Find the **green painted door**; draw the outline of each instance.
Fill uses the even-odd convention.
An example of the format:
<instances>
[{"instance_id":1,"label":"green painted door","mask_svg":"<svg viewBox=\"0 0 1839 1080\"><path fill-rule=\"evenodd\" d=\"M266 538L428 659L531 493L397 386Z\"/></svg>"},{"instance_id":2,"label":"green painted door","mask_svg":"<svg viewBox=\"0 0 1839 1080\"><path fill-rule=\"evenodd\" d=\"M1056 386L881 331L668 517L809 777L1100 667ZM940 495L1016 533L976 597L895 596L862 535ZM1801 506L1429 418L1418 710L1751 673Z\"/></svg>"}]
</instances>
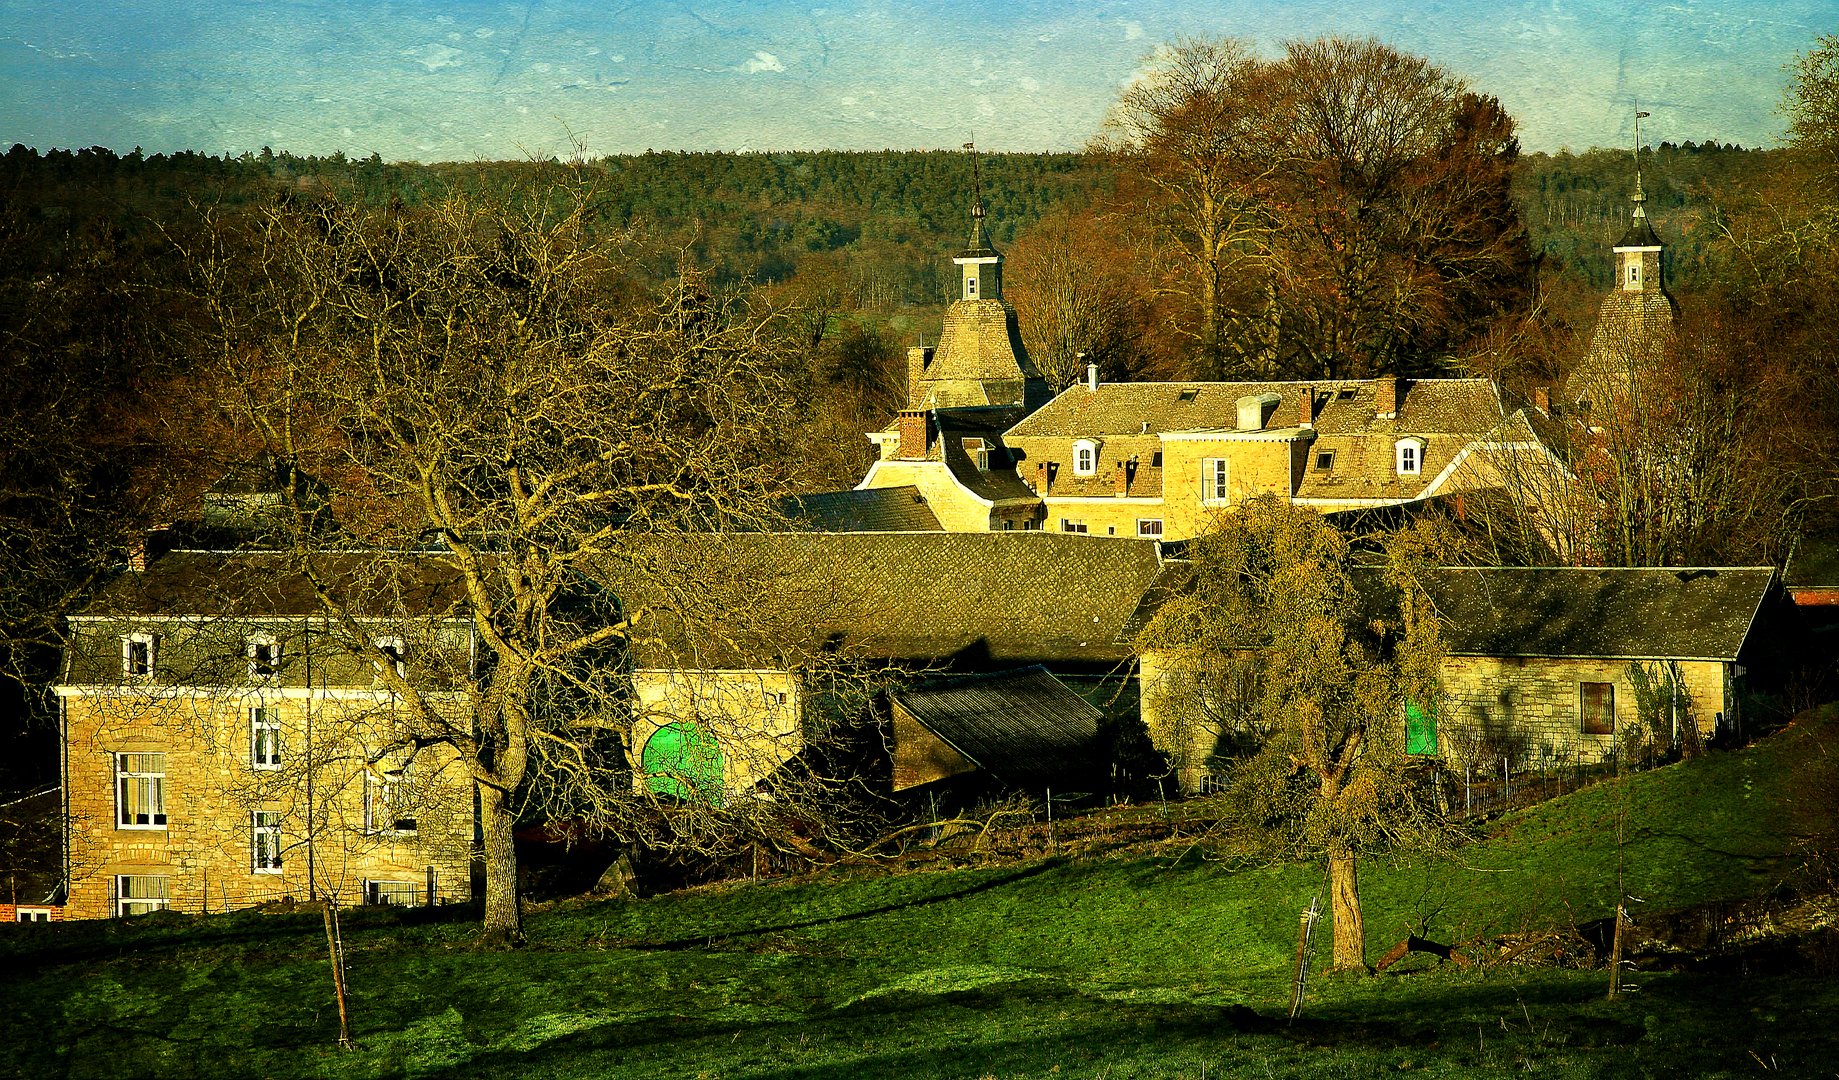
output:
<instances>
[{"instance_id":1,"label":"green painted door","mask_svg":"<svg viewBox=\"0 0 1839 1080\"><path fill-rule=\"evenodd\" d=\"M1412 755L1434 755L1438 753L1438 743L1434 710L1424 708L1416 703L1407 701L1405 706L1406 728L1406 751Z\"/></svg>"},{"instance_id":2,"label":"green painted door","mask_svg":"<svg viewBox=\"0 0 1839 1080\"><path fill-rule=\"evenodd\" d=\"M723 764L720 748L714 739L692 722L674 722L659 729L648 739L641 754L641 764L653 792L681 798L698 797L711 800L718 800L722 790Z\"/></svg>"}]
</instances>

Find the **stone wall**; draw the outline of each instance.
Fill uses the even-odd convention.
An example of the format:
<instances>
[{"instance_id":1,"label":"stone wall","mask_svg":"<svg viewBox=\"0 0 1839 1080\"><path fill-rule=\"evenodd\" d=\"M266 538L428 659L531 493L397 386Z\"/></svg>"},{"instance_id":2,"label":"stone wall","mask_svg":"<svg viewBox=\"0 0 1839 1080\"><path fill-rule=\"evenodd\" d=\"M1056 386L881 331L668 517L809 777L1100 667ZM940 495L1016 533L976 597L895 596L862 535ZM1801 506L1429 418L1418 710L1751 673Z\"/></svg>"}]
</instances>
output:
<instances>
[{"instance_id":1,"label":"stone wall","mask_svg":"<svg viewBox=\"0 0 1839 1080\"><path fill-rule=\"evenodd\" d=\"M386 693L307 694L303 688L217 691L90 691L64 696L71 918L111 917L117 880L122 874L165 878L170 908L187 913L215 912L287 897L303 900L329 892L348 905L363 902L368 881L413 885L416 902L462 902L471 898L472 784L450 748L424 748L412 759L390 759L366 766L396 718ZM118 817L117 754L161 754L164 827L124 827ZM252 753L251 709L264 708L279 728L278 759L270 768ZM255 859L255 811L278 815L280 867L258 867ZM413 830L377 825L413 818ZM397 805L384 813L385 789ZM374 801L375 816L367 818L367 797Z\"/></svg>"}]
</instances>

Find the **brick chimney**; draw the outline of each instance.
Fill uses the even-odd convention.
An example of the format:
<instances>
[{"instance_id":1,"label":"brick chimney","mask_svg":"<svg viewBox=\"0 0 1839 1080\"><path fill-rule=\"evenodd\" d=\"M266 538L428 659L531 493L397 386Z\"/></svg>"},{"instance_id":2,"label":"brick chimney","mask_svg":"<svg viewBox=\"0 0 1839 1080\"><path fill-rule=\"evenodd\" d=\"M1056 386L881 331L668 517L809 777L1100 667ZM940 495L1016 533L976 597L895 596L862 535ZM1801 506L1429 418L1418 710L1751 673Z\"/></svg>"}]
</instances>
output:
<instances>
[{"instance_id":1,"label":"brick chimney","mask_svg":"<svg viewBox=\"0 0 1839 1080\"><path fill-rule=\"evenodd\" d=\"M904 460L925 460L929 454L930 428L928 411L921 409L904 409L899 413L897 458Z\"/></svg>"},{"instance_id":2,"label":"brick chimney","mask_svg":"<svg viewBox=\"0 0 1839 1080\"><path fill-rule=\"evenodd\" d=\"M1393 375L1375 380L1375 409L1377 417L1383 419L1396 419L1399 410L1400 400L1400 391L1399 380Z\"/></svg>"},{"instance_id":3,"label":"brick chimney","mask_svg":"<svg viewBox=\"0 0 1839 1080\"><path fill-rule=\"evenodd\" d=\"M1551 408L1549 387L1541 386L1534 389L1534 404L1542 412L1550 414Z\"/></svg>"},{"instance_id":4,"label":"brick chimney","mask_svg":"<svg viewBox=\"0 0 1839 1080\"><path fill-rule=\"evenodd\" d=\"M148 567L148 544L147 537L143 534L132 539L128 552L128 567L131 572L144 573Z\"/></svg>"},{"instance_id":5,"label":"brick chimney","mask_svg":"<svg viewBox=\"0 0 1839 1080\"><path fill-rule=\"evenodd\" d=\"M1034 485L1036 496L1045 497L1049 492L1051 481L1051 475L1048 462L1041 462L1036 464L1036 477Z\"/></svg>"},{"instance_id":6,"label":"brick chimney","mask_svg":"<svg viewBox=\"0 0 1839 1080\"><path fill-rule=\"evenodd\" d=\"M1114 475L1115 487L1114 493L1116 497L1126 497L1129 492L1129 476L1127 462L1120 460L1115 463Z\"/></svg>"},{"instance_id":7,"label":"brick chimney","mask_svg":"<svg viewBox=\"0 0 1839 1080\"><path fill-rule=\"evenodd\" d=\"M916 346L908 348L907 357L908 364L907 379L908 403L913 407L921 404L920 385L926 369L931 363L934 353L934 347Z\"/></svg>"},{"instance_id":8,"label":"brick chimney","mask_svg":"<svg viewBox=\"0 0 1839 1080\"><path fill-rule=\"evenodd\" d=\"M1315 391L1313 385L1305 384L1301 389L1298 411L1298 425L1305 428L1312 427L1315 413Z\"/></svg>"}]
</instances>

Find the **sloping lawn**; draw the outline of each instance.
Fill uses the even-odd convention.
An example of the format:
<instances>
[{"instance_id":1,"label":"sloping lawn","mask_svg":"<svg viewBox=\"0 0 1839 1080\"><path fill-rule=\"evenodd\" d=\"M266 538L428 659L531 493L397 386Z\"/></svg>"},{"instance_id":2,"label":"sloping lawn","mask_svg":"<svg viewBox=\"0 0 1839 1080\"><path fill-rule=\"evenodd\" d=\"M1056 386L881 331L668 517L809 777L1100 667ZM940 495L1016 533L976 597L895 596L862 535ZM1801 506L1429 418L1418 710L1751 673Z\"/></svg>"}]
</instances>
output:
<instances>
[{"instance_id":1,"label":"sloping lawn","mask_svg":"<svg viewBox=\"0 0 1839 1080\"><path fill-rule=\"evenodd\" d=\"M1062 860L896 875L865 872L797 884L742 886L554 909L531 918L532 945L515 953L476 952L465 914L357 910L346 921L356 1051L340 1052L318 914L171 917L22 928L0 935L0 1070L23 1077L227 1076L1012 1077L1364 1076L1404 1070L1440 1075L1830 1075L1837 1060L1823 1016L1839 1015L1839 984L1807 975L1641 974L1629 1000L1604 1002L1605 972L1551 968L1460 969L1419 955L1380 977L1317 976L1302 1021L1283 1021L1298 918L1321 880L1318 866L1241 867L1190 853L1179 859ZM1832 768L1808 747L1832 725L1802 725L1758 747L1600 785L1504 819L1491 837L1437 863L1364 868L1370 958L1414 929L1444 941L1604 919L1614 898L1617 817L1624 819L1626 881L1654 910L1768 893L1791 867L1783 799L1799 769Z\"/></svg>"}]
</instances>

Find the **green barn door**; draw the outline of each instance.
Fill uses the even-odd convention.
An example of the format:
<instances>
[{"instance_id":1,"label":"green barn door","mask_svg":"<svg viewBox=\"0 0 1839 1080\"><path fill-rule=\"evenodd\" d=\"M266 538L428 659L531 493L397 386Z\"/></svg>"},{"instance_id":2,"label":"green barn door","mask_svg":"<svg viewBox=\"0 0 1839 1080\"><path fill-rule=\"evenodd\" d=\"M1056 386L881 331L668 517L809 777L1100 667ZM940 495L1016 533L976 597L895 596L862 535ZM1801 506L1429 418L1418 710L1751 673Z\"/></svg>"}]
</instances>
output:
<instances>
[{"instance_id":1,"label":"green barn door","mask_svg":"<svg viewBox=\"0 0 1839 1080\"><path fill-rule=\"evenodd\" d=\"M692 722L674 722L659 729L647 740L641 755L641 764L653 792L680 798L698 797L711 800L719 799L723 784L723 761L719 746L713 738Z\"/></svg>"}]
</instances>

